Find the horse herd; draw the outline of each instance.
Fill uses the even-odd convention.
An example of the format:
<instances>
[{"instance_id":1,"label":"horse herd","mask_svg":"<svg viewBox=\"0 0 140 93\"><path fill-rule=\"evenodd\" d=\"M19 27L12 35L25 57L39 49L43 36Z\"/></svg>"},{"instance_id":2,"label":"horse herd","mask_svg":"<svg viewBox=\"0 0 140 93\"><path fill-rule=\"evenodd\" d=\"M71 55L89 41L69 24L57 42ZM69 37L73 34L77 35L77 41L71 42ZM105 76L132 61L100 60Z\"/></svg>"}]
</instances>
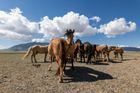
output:
<instances>
[{"instance_id":1,"label":"horse herd","mask_svg":"<svg viewBox=\"0 0 140 93\"><path fill-rule=\"evenodd\" d=\"M74 64L73 66L74 59L76 62L78 58L80 58L80 62L84 62L88 64L94 62L98 62L98 60L107 61L107 62L111 60L109 54L110 56L110 52L113 51L115 60L120 58L118 56L120 55L122 61L123 59L123 54L124 52L122 48L120 47L104 45L91 44L90 42L86 42L82 43L83 42L79 39L77 39L75 43L73 43L73 39L75 30L69 29L67 29L65 34L67 38L66 40L62 38L53 38L48 46L43 46L37 45L30 47L26 53L23 57L23 59L26 58L32 51L31 57L31 61L33 64L34 66L34 62L37 63L36 56L39 53L45 53L44 62L46 62L46 58L48 55L51 61L48 70L51 70L52 65L52 61L56 61L58 65L58 68L56 74L57 75L59 76L59 81L60 83L63 82L63 72L65 69L67 61L70 61L72 64L72 69L74 69ZM93 62L92 58L93 56L94 60Z\"/></svg>"}]
</instances>

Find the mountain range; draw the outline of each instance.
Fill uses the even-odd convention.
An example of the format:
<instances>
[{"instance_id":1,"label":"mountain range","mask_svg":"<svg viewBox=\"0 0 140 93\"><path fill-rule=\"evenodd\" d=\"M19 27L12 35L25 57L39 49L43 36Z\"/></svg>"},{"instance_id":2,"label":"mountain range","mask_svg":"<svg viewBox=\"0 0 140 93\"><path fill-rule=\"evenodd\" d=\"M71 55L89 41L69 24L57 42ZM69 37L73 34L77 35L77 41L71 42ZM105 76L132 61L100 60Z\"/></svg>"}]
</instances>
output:
<instances>
[{"instance_id":1,"label":"mountain range","mask_svg":"<svg viewBox=\"0 0 140 93\"><path fill-rule=\"evenodd\" d=\"M44 43L38 42L31 42L27 43L16 45L7 49L4 50L13 51L25 51L30 47L34 45L48 45L50 43L46 42ZM121 47L126 51L140 51L140 48L132 47Z\"/></svg>"},{"instance_id":2,"label":"mountain range","mask_svg":"<svg viewBox=\"0 0 140 93\"><path fill-rule=\"evenodd\" d=\"M46 42L44 43L38 42L29 42L31 43L27 43L16 45L7 49L7 50L16 51L25 51L30 47L34 45L48 45L50 43Z\"/></svg>"}]
</instances>

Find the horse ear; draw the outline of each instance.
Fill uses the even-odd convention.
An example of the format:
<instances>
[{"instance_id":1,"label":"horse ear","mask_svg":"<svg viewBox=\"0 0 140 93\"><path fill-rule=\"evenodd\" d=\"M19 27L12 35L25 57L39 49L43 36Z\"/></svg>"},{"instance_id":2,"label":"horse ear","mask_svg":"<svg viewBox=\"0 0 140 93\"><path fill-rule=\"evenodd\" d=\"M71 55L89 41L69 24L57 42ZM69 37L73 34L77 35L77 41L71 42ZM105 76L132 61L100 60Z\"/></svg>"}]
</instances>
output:
<instances>
[{"instance_id":1,"label":"horse ear","mask_svg":"<svg viewBox=\"0 0 140 93\"><path fill-rule=\"evenodd\" d=\"M69 31L67 28L66 33Z\"/></svg>"},{"instance_id":2,"label":"horse ear","mask_svg":"<svg viewBox=\"0 0 140 93\"><path fill-rule=\"evenodd\" d=\"M64 36L67 35L68 31L68 29L66 29Z\"/></svg>"},{"instance_id":3,"label":"horse ear","mask_svg":"<svg viewBox=\"0 0 140 93\"><path fill-rule=\"evenodd\" d=\"M75 32L74 28L72 32L74 33Z\"/></svg>"}]
</instances>

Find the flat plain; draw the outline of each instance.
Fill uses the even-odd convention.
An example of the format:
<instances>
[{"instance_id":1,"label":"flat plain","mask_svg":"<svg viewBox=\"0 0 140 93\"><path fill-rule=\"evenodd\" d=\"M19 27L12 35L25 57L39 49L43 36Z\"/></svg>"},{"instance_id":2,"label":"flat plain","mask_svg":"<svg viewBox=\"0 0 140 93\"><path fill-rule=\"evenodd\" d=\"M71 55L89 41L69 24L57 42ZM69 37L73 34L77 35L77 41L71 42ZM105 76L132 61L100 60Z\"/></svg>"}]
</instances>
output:
<instances>
[{"instance_id":1,"label":"flat plain","mask_svg":"<svg viewBox=\"0 0 140 93\"><path fill-rule=\"evenodd\" d=\"M75 69L74 71L70 69L71 65L72 64L67 64L67 65L64 77L64 83L58 83L58 77L54 76L57 68L57 64L58 63L54 62L53 63L52 71L48 71L48 67L50 63L49 60L45 64L43 61L44 55L42 54L37 55L38 64L40 64L40 66L36 67L31 64L30 56L24 60L21 59L24 54L24 52L6 52L0 53L0 93L140 93L140 52L126 52L125 50L124 57L124 61L121 62L120 60L114 60L110 62L100 62L86 65L88 64L78 62L74 62ZM112 54L110 58L113 58Z\"/></svg>"}]
</instances>

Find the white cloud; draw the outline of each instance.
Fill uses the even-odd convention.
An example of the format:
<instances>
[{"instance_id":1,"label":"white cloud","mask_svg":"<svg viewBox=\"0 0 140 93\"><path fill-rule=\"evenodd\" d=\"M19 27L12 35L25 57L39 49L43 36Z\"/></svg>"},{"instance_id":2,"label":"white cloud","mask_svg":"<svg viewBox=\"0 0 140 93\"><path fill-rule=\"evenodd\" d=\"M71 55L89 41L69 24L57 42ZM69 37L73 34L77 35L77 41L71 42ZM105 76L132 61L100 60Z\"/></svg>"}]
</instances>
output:
<instances>
[{"instance_id":1,"label":"white cloud","mask_svg":"<svg viewBox=\"0 0 140 93\"><path fill-rule=\"evenodd\" d=\"M75 33L76 36L80 36L93 35L97 32L97 29L93 27L90 26L88 17L84 16L85 15L80 15L77 13L75 13L71 11L72 12L69 12L63 16L61 17L54 17L52 20L50 19L46 16L44 17L40 23L40 33L42 33L46 36L44 37L50 38L54 37L63 36L67 28L68 29L75 29L76 32Z\"/></svg>"},{"instance_id":2,"label":"white cloud","mask_svg":"<svg viewBox=\"0 0 140 93\"><path fill-rule=\"evenodd\" d=\"M111 21L108 23L100 26L99 32L102 33L103 33L108 37L115 37L117 35L124 34L128 32L134 31L136 28L136 23L135 22L131 22L130 20L130 22L126 22L125 18L121 18L117 19L118 18L114 19L115 20Z\"/></svg>"},{"instance_id":3,"label":"white cloud","mask_svg":"<svg viewBox=\"0 0 140 93\"><path fill-rule=\"evenodd\" d=\"M91 18L89 19L97 22L100 22L101 20L102 19L98 16L92 16L94 17Z\"/></svg>"},{"instance_id":4,"label":"white cloud","mask_svg":"<svg viewBox=\"0 0 140 93\"><path fill-rule=\"evenodd\" d=\"M31 42L43 42L48 41L44 39L46 38L35 38L31 40L33 41Z\"/></svg>"},{"instance_id":5,"label":"white cloud","mask_svg":"<svg viewBox=\"0 0 140 93\"><path fill-rule=\"evenodd\" d=\"M32 36L33 33L37 33L39 29L38 24L39 23L29 21L27 18L22 15L22 10L21 12L19 8L14 8L16 9L11 9L11 11L9 12L0 11L0 37L8 39L19 40L30 40Z\"/></svg>"},{"instance_id":6,"label":"white cloud","mask_svg":"<svg viewBox=\"0 0 140 93\"><path fill-rule=\"evenodd\" d=\"M2 31L4 30L0 30L0 37L4 38L8 38L13 40L17 40L15 39L19 40L23 41L23 40L27 41L27 40L31 39L31 35L27 35L21 34L7 30Z\"/></svg>"},{"instance_id":7,"label":"white cloud","mask_svg":"<svg viewBox=\"0 0 140 93\"><path fill-rule=\"evenodd\" d=\"M5 49L9 48L9 46L1 45L0 44L0 49Z\"/></svg>"},{"instance_id":8,"label":"white cloud","mask_svg":"<svg viewBox=\"0 0 140 93\"><path fill-rule=\"evenodd\" d=\"M57 37L63 37L66 30L67 29L75 29L75 36L81 37L86 36L91 36L96 34L97 32L102 33L103 33L109 37L111 37L129 32L134 31L136 28L136 23L134 22L125 22L127 21L123 18L116 19L106 24L102 25L101 25L99 29L90 25L89 20L93 20L97 22L98 22L102 19L100 17L96 16L89 18L88 17L84 15L80 15L79 13L72 12L72 11L67 13L63 16L55 17L52 19L51 19L47 16L43 17L39 22L35 22L31 21L24 16L22 15L22 11L18 8L14 8L16 9L11 9L10 12L0 11L0 38L4 38L12 40L29 41L34 41L39 42L50 41L52 38Z\"/></svg>"},{"instance_id":9,"label":"white cloud","mask_svg":"<svg viewBox=\"0 0 140 93\"><path fill-rule=\"evenodd\" d=\"M136 48L140 48L140 45L139 45L137 46L136 47Z\"/></svg>"}]
</instances>

